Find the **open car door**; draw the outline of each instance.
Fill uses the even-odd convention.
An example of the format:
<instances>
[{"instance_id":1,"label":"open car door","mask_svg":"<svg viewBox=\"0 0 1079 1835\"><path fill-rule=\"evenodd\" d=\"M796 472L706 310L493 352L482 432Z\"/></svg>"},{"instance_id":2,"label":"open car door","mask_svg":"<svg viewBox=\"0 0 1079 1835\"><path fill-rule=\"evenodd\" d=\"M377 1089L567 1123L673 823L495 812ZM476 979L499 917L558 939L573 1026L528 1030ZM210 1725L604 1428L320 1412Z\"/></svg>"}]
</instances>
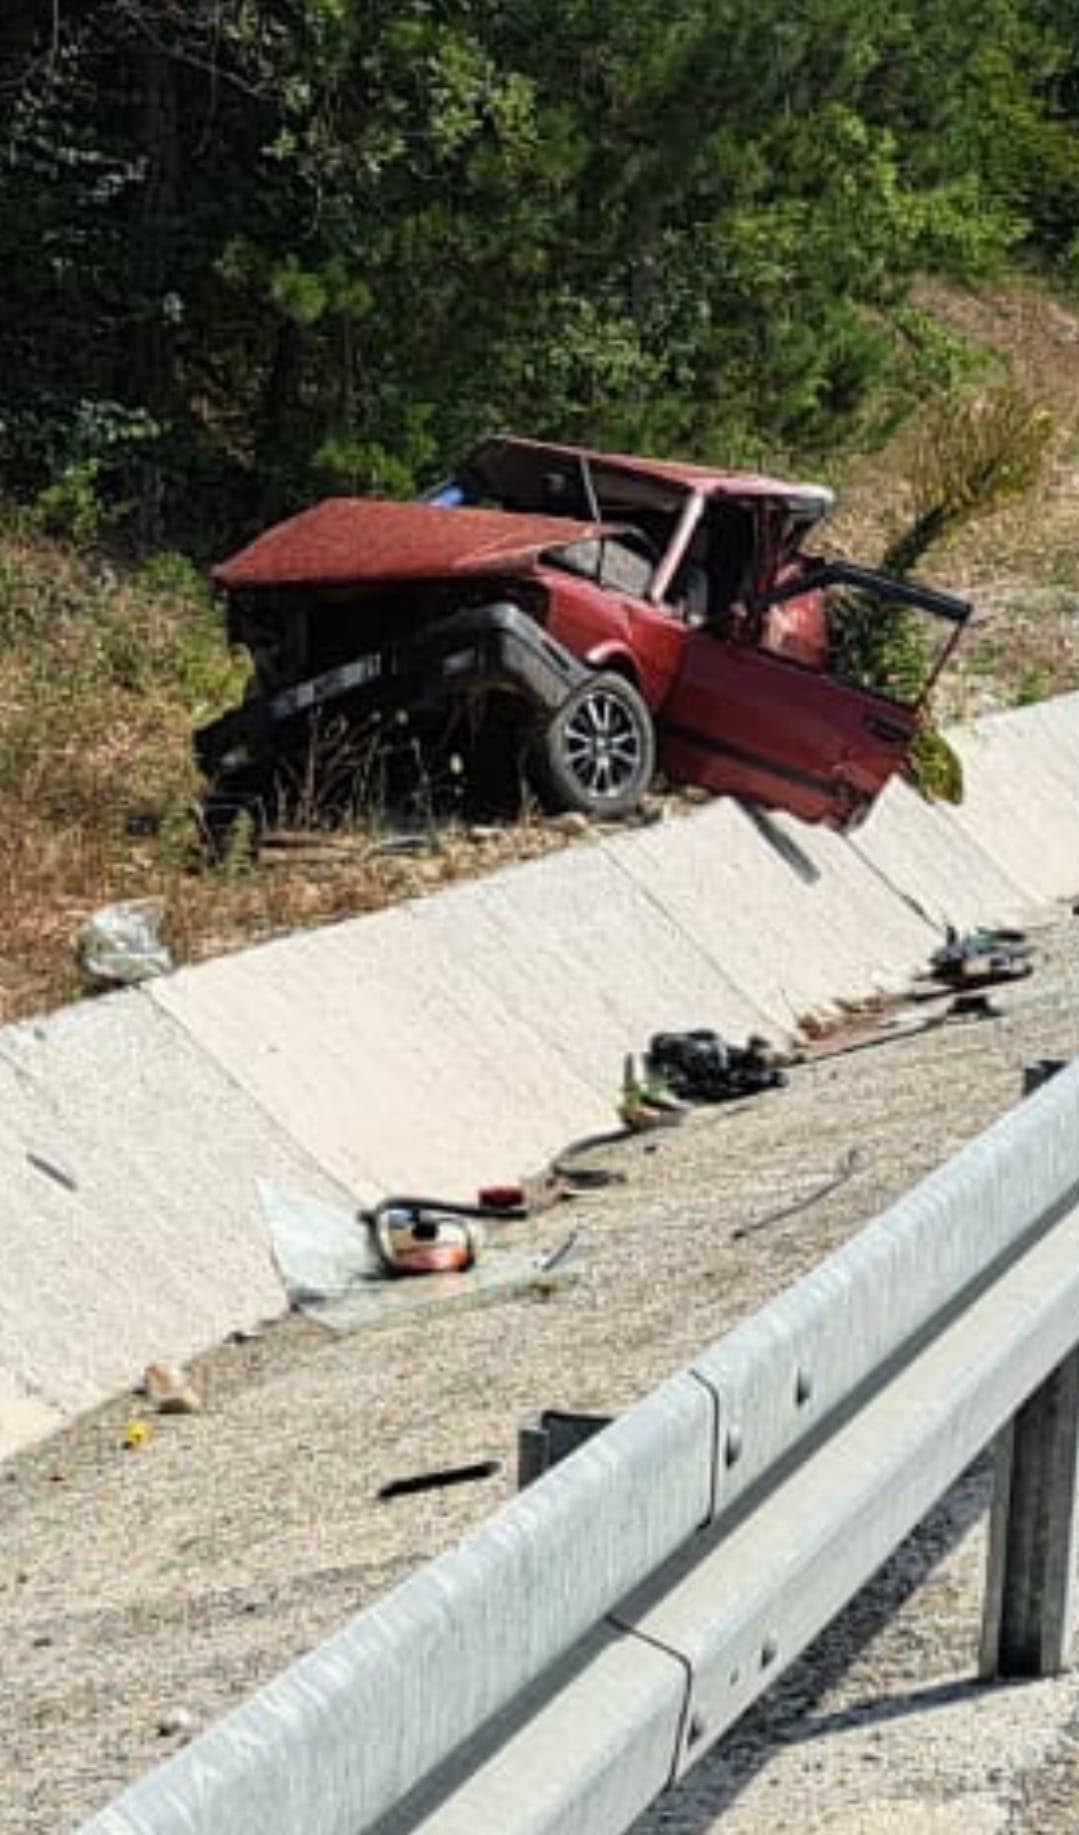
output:
<instances>
[{"instance_id":1,"label":"open car door","mask_svg":"<svg viewBox=\"0 0 1079 1835\"><path fill-rule=\"evenodd\" d=\"M660 715L660 766L673 780L694 783L837 828L851 827L865 814L890 777L903 768L921 723L925 698L955 646L972 608L965 601L840 562L813 566L761 598L746 619L744 633L705 623L687 637L680 675ZM769 609L796 600L817 604L822 633L826 634L827 666L815 666L769 645Z\"/></svg>"}]
</instances>

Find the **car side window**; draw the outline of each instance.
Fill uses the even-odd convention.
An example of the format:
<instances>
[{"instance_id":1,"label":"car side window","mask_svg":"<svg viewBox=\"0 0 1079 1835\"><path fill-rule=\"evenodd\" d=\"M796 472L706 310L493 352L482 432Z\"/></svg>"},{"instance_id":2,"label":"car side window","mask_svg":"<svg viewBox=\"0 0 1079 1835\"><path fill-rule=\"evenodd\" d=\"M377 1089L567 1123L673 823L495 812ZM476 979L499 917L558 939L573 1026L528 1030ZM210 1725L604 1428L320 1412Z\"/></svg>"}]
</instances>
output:
<instances>
[{"instance_id":1,"label":"car side window","mask_svg":"<svg viewBox=\"0 0 1079 1835\"><path fill-rule=\"evenodd\" d=\"M724 503L712 506L702 520L675 575L668 597L677 613L691 626L711 626L719 631L727 624L733 607L743 601L751 590L756 546L752 512L742 505Z\"/></svg>"}]
</instances>

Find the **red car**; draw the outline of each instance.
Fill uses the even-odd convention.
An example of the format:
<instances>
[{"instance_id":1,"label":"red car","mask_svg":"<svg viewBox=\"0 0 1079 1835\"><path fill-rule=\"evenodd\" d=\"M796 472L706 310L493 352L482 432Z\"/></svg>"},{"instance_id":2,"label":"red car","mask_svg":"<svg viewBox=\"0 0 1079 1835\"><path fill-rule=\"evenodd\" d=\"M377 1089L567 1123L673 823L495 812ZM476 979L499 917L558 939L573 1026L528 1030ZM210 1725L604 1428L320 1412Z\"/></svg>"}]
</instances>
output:
<instances>
[{"instance_id":1,"label":"red car","mask_svg":"<svg viewBox=\"0 0 1079 1835\"><path fill-rule=\"evenodd\" d=\"M394 714L455 747L474 764L497 757L505 776L518 760L548 805L615 816L635 805L659 767L670 782L700 785L841 829L855 824L908 756L926 696L971 611L960 599L809 555L802 545L834 500L824 487L501 436L490 441L422 503L334 498L271 529L214 571L227 599L230 639L249 648L255 665L249 700L197 736L196 750L219 805L261 800L301 767L319 722L358 734Z\"/></svg>"}]
</instances>

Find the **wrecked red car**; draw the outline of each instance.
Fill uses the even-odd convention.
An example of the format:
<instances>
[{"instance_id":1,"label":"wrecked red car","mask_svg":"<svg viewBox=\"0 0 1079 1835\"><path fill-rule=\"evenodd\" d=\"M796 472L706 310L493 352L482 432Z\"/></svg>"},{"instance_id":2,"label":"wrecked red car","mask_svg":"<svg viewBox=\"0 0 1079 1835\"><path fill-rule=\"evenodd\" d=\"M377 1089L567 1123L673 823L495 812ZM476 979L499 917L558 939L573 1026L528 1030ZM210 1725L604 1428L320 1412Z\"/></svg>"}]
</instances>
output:
<instances>
[{"instance_id":1,"label":"wrecked red car","mask_svg":"<svg viewBox=\"0 0 1079 1835\"><path fill-rule=\"evenodd\" d=\"M958 638L971 607L954 597L810 554L804 544L834 500L824 487L499 436L419 503L333 498L267 531L214 572L227 600L228 636L249 650L254 664L248 700L196 736L197 755L219 805L268 804L284 785L310 777L319 734L327 757L341 758L340 735L398 734L402 723L484 775L519 784L522 772L549 806L615 817L634 807L658 768L672 783L697 785L841 829L854 825L909 756L929 690ZM362 746L349 754L354 790Z\"/></svg>"}]
</instances>

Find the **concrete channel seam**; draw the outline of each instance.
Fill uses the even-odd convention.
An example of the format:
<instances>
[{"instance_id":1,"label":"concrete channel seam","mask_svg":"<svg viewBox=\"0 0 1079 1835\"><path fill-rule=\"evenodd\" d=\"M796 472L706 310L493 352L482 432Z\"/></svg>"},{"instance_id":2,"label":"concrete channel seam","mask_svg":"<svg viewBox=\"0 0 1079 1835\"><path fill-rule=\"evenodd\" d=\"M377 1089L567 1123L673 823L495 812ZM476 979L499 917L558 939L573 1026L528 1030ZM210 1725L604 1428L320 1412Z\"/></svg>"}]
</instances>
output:
<instances>
[{"instance_id":1,"label":"concrete channel seam","mask_svg":"<svg viewBox=\"0 0 1079 1835\"><path fill-rule=\"evenodd\" d=\"M907 906L919 919L927 924L938 937L943 933L944 925L932 917L925 907L914 895L903 890L882 867L863 851L854 835L847 834L842 837L848 849L858 861L874 875L891 895Z\"/></svg>"},{"instance_id":2,"label":"concrete channel seam","mask_svg":"<svg viewBox=\"0 0 1079 1835\"><path fill-rule=\"evenodd\" d=\"M701 942L677 915L631 867L626 864L613 846L605 842L601 844L606 858L615 865L618 871L675 932L696 958L718 977L738 1000L753 1008L764 1025L772 1025L774 1021L757 1000L743 989L720 961Z\"/></svg>"},{"instance_id":3,"label":"concrete channel seam","mask_svg":"<svg viewBox=\"0 0 1079 1835\"><path fill-rule=\"evenodd\" d=\"M268 1106L267 1102L243 1081L199 1036L186 1020L160 999L151 984L131 990L141 998L148 1001L192 1051L196 1059L209 1065L240 1099L261 1116L271 1134L288 1142L299 1158L332 1183L335 1192L352 1206L354 1200L340 1177ZM256 1181L252 1178L252 1194Z\"/></svg>"},{"instance_id":4,"label":"concrete channel seam","mask_svg":"<svg viewBox=\"0 0 1079 1835\"><path fill-rule=\"evenodd\" d=\"M495 1006L510 1023L528 1029L535 1024L524 1008L504 998L490 981L473 969L471 973L478 981ZM548 1049L557 1056L567 1079L571 1079L584 1096L593 1097L597 1092L577 1071L556 1038L545 1040ZM469 1026L474 1018L465 999L460 998L452 986L446 985L441 992L448 1006ZM417 919L414 906L418 901L408 900L402 908L422 939L422 921ZM443 944L448 954L452 954L452 948Z\"/></svg>"}]
</instances>

